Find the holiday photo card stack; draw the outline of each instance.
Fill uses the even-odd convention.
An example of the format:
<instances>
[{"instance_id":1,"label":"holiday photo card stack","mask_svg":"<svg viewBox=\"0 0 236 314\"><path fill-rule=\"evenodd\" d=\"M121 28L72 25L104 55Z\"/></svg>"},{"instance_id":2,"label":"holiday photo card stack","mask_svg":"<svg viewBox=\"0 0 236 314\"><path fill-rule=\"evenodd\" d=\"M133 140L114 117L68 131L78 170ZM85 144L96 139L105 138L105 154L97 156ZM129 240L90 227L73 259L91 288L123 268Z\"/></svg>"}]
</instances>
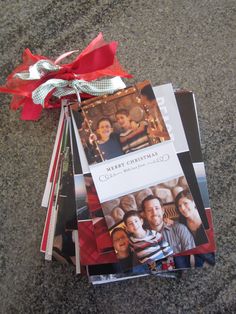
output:
<instances>
[{"instance_id":1,"label":"holiday photo card stack","mask_svg":"<svg viewBox=\"0 0 236 314\"><path fill-rule=\"evenodd\" d=\"M211 212L209 201L204 163L202 157L198 121L195 100L192 92L181 90L174 91L171 84L152 87L150 82L146 81L127 87L122 79L133 77L120 66L116 53L118 43L114 41L107 43L100 32L79 55L77 49L64 53L54 60L40 55L34 55L27 47L23 54L22 63L7 77L5 85L0 86L0 92L12 94L11 109L21 109L21 120L39 121L43 109L60 109L61 111L45 189L41 206L47 210L40 251L44 253L47 261L58 261L65 265L74 265L76 274L87 275L91 283L98 284L143 276L176 277L182 270L197 267L204 267L215 264L215 246ZM76 54L72 62L66 64L65 59Z\"/></svg>"},{"instance_id":2,"label":"holiday photo card stack","mask_svg":"<svg viewBox=\"0 0 236 314\"><path fill-rule=\"evenodd\" d=\"M87 275L90 283L99 284L143 276L177 277L180 270L215 265L215 245L211 211L209 201L204 163L202 157L198 121L195 100L192 92L181 90L174 91L171 84L152 87L148 80L129 87L120 89L116 92L85 99L81 101L63 99L58 127L42 204L47 210L41 245L41 250L45 255L45 259L74 265L77 274Z\"/></svg>"}]
</instances>

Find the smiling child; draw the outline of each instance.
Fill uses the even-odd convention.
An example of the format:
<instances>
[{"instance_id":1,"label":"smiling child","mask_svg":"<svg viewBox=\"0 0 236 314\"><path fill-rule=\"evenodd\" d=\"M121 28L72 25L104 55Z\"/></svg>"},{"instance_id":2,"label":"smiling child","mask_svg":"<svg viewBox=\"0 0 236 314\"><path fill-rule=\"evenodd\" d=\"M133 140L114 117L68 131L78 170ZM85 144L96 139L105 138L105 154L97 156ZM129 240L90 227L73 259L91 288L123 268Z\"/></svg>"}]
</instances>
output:
<instances>
[{"instance_id":1,"label":"smiling child","mask_svg":"<svg viewBox=\"0 0 236 314\"><path fill-rule=\"evenodd\" d=\"M155 232L151 230L145 230L143 227L143 220L140 216L138 212L133 209L125 214L123 220L125 224L127 230L130 235L129 238L131 246L135 252L140 263L151 263L157 260L162 259L174 253L172 249L167 242L162 239L162 235L158 232Z\"/></svg>"}]
</instances>

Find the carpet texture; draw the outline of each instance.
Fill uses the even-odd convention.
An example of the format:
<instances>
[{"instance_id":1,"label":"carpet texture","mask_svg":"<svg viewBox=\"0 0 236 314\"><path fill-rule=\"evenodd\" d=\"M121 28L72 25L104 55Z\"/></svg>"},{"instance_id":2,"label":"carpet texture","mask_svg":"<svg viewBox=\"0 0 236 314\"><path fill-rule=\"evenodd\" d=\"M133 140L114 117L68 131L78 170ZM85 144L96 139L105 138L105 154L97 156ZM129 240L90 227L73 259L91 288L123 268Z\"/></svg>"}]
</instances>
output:
<instances>
[{"instance_id":1,"label":"carpet texture","mask_svg":"<svg viewBox=\"0 0 236 314\"><path fill-rule=\"evenodd\" d=\"M128 84L146 79L150 79L154 85L172 82L174 86L189 89L195 92L201 131L203 153L206 166L218 250L216 258L216 266L188 272L181 280L153 278L145 278L110 284L94 288L88 283L86 278L75 277L73 268L66 268L56 263L46 263L39 251L45 216L45 210L40 208L41 201L54 142L59 114L57 110L43 113L39 122L25 122L19 120L19 112L9 111L10 96L0 94L0 150L0 187L1 199L0 210L0 313L186 313L227 313L236 311L236 282L235 223L236 219L235 202L235 113L236 95L235 91L236 75L236 4L234 0L170 1L119 0L85 1L25 0L1 1L0 23L0 84L4 83L6 76L21 62L21 55L25 47L31 48L32 52L54 58L66 51L74 49L82 49L102 30L107 41L114 40L119 41L118 56L122 64L135 77Z\"/></svg>"}]
</instances>

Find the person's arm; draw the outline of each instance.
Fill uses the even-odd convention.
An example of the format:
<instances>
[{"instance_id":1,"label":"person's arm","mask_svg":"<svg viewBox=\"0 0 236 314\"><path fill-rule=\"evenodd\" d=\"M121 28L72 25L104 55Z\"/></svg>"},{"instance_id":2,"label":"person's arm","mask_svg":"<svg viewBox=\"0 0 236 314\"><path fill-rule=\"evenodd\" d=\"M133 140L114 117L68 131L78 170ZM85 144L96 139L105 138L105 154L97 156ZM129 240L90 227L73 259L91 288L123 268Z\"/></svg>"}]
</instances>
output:
<instances>
[{"instance_id":1,"label":"person's arm","mask_svg":"<svg viewBox=\"0 0 236 314\"><path fill-rule=\"evenodd\" d=\"M185 225L178 223L180 224L176 225L178 233L179 238L181 243L181 252L182 252L195 248L195 244L194 239L191 233Z\"/></svg>"}]
</instances>

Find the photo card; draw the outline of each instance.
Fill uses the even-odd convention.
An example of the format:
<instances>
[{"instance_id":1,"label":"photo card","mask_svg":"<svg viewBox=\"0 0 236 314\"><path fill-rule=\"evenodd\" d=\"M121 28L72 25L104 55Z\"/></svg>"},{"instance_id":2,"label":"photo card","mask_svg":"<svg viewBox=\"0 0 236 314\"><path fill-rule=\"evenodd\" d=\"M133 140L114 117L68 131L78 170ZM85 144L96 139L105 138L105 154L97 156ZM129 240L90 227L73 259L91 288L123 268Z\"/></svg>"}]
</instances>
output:
<instances>
[{"instance_id":1,"label":"photo card","mask_svg":"<svg viewBox=\"0 0 236 314\"><path fill-rule=\"evenodd\" d=\"M60 124L64 126L60 128L60 139L55 147L57 151L55 158L51 159L50 172L50 178L49 182L51 186L49 187L46 183L46 187L44 195L46 198L42 197L48 205L47 208L47 213L45 221L43 234L41 244L40 250L45 253L45 259L51 260L52 256L52 251L55 226L57 218L58 206L58 198L60 187L61 181L62 169L64 158L68 153L67 141L69 132L68 131L68 121L65 114L63 107L60 111L64 114L61 114L62 120ZM52 185L50 182L52 179Z\"/></svg>"},{"instance_id":2,"label":"photo card","mask_svg":"<svg viewBox=\"0 0 236 314\"><path fill-rule=\"evenodd\" d=\"M87 193L85 184L85 180L83 174L76 174L74 175L75 191L75 198L76 206L77 220L79 221L90 220L91 218L89 212L87 198Z\"/></svg>"},{"instance_id":3,"label":"photo card","mask_svg":"<svg viewBox=\"0 0 236 314\"><path fill-rule=\"evenodd\" d=\"M206 231L208 238L209 242L198 247L184 254L194 254L195 263L195 267L203 267L205 264L210 265L215 265L215 256L216 246L214 236L214 231L212 217L212 211L210 207L209 197L207 185L207 181L204 163L203 160L201 148L200 133L198 122L197 110L196 105L195 98L193 92L184 90L180 90L175 92L175 96L186 136L191 155L193 165L199 187L206 214L209 227L208 227ZM206 226L205 222L204 224L205 228Z\"/></svg>"},{"instance_id":4,"label":"photo card","mask_svg":"<svg viewBox=\"0 0 236 314\"><path fill-rule=\"evenodd\" d=\"M164 258L174 253L180 253L198 246L200 235L204 235L201 241L205 243L208 241L201 218L195 204L172 141L166 127L150 83L146 81L112 95L93 98L82 103L80 110L78 127L81 140L88 162L99 200L101 204L109 230L113 221L120 228L124 228L120 232L125 230L130 243L136 241L132 238L134 233L128 230L127 220L139 220L140 232L136 237L140 239L149 232L149 248L145 240L142 245L148 248L148 254L156 246L158 248L152 258L148 255L140 256L145 253L136 254L135 249L135 243L131 244L131 251L134 252L139 263L150 263ZM193 235L184 224L177 222L178 229L186 229L184 240L188 242L188 238L192 238L192 245L185 244L184 249L178 247L180 240L173 243L174 247L170 246L168 242L162 239L162 235L155 233L151 229L144 229L143 222L143 217L139 217L139 209L134 210L133 217L129 211L123 215L122 208L114 206L110 215L106 215L106 205L110 203L114 204L118 199L129 198L128 203L132 207L132 197L139 192L151 187L164 185L168 182L177 180L185 182L186 189L176 187L176 192L164 190L170 198L185 190L188 199L194 209L198 219L196 229L201 226L202 230L194 242ZM101 144L109 144L114 132L121 147L122 153L109 145L114 155L106 158L103 150L101 154ZM173 199L165 203L173 214L172 221L178 217L181 213L176 214L175 206ZM113 231L110 230L114 248ZM100 129L100 121L105 122ZM94 149L90 148L95 144ZM174 94L172 88L173 100Z\"/></svg>"},{"instance_id":5,"label":"photo card","mask_svg":"<svg viewBox=\"0 0 236 314\"><path fill-rule=\"evenodd\" d=\"M95 236L98 250L101 254L114 251L114 250L111 238L101 206L97 194L93 181L91 174L86 174L85 176L84 174L86 188L87 192L87 197L89 212L93 223L94 231Z\"/></svg>"},{"instance_id":6,"label":"photo card","mask_svg":"<svg viewBox=\"0 0 236 314\"><path fill-rule=\"evenodd\" d=\"M186 110L188 113L182 116L183 110L180 116L179 105L176 100L180 101L179 93L174 92L171 84L164 84L166 85L157 86L153 88L156 98L164 119L167 128L172 140L180 163L183 170L184 175L187 181L200 215L205 229L208 229L209 225L208 223L202 198L199 188L193 164L192 147L194 147L194 153L198 150L199 146L196 140L193 145L188 145L194 141L187 139L189 138L188 131L192 138L196 138L195 133L195 126L194 119L192 119L191 111L189 112L188 103L187 104ZM184 118L186 118L189 127L186 131ZM184 103L186 104L186 100Z\"/></svg>"},{"instance_id":7,"label":"photo card","mask_svg":"<svg viewBox=\"0 0 236 314\"><path fill-rule=\"evenodd\" d=\"M112 95L107 95L84 101L81 108L81 113L78 117L79 121L76 125L80 125L79 132L89 165L118 157L138 150L170 139L153 91L149 82L145 81L134 86L117 92Z\"/></svg>"},{"instance_id":8,"label":"photo card","mask_svg":"<svg viewBox=\"0 0 236 314\"><path fill-rule=\"evenodd\" d=\"M140 264L149 263L168 257L169 255L181 253L208 242L208 239L199 214L188 186L185 177L181 176L142 189L105 202L101 204L106 221L113 240L113 245L118 256L119 256L119 247L122 243L121 235L117 240L115 234L123 233L123 237L128 239L130 248L134 253L135 257ZM195 223L193 228L191 217L195 217Z\"/></svg>"},{"instance_id":9,"label":"photo card","mask_svg":"<svg viewBox=\"0 0 236 314\"><path fill-rule=\"evenodd\" d=\"M61 161L60 177L58 197L57 202L57 212L52 251L52 258L64 264L71 264L76 266L76 247L77 223L76 212L75 197L74 182L72 162L71 135L71 121L69 117L67 117L67 126L65 136L63 136L62 146L63 150ZM77 274L79 269L76 269Z\"/></svg>"}]
</instances>

